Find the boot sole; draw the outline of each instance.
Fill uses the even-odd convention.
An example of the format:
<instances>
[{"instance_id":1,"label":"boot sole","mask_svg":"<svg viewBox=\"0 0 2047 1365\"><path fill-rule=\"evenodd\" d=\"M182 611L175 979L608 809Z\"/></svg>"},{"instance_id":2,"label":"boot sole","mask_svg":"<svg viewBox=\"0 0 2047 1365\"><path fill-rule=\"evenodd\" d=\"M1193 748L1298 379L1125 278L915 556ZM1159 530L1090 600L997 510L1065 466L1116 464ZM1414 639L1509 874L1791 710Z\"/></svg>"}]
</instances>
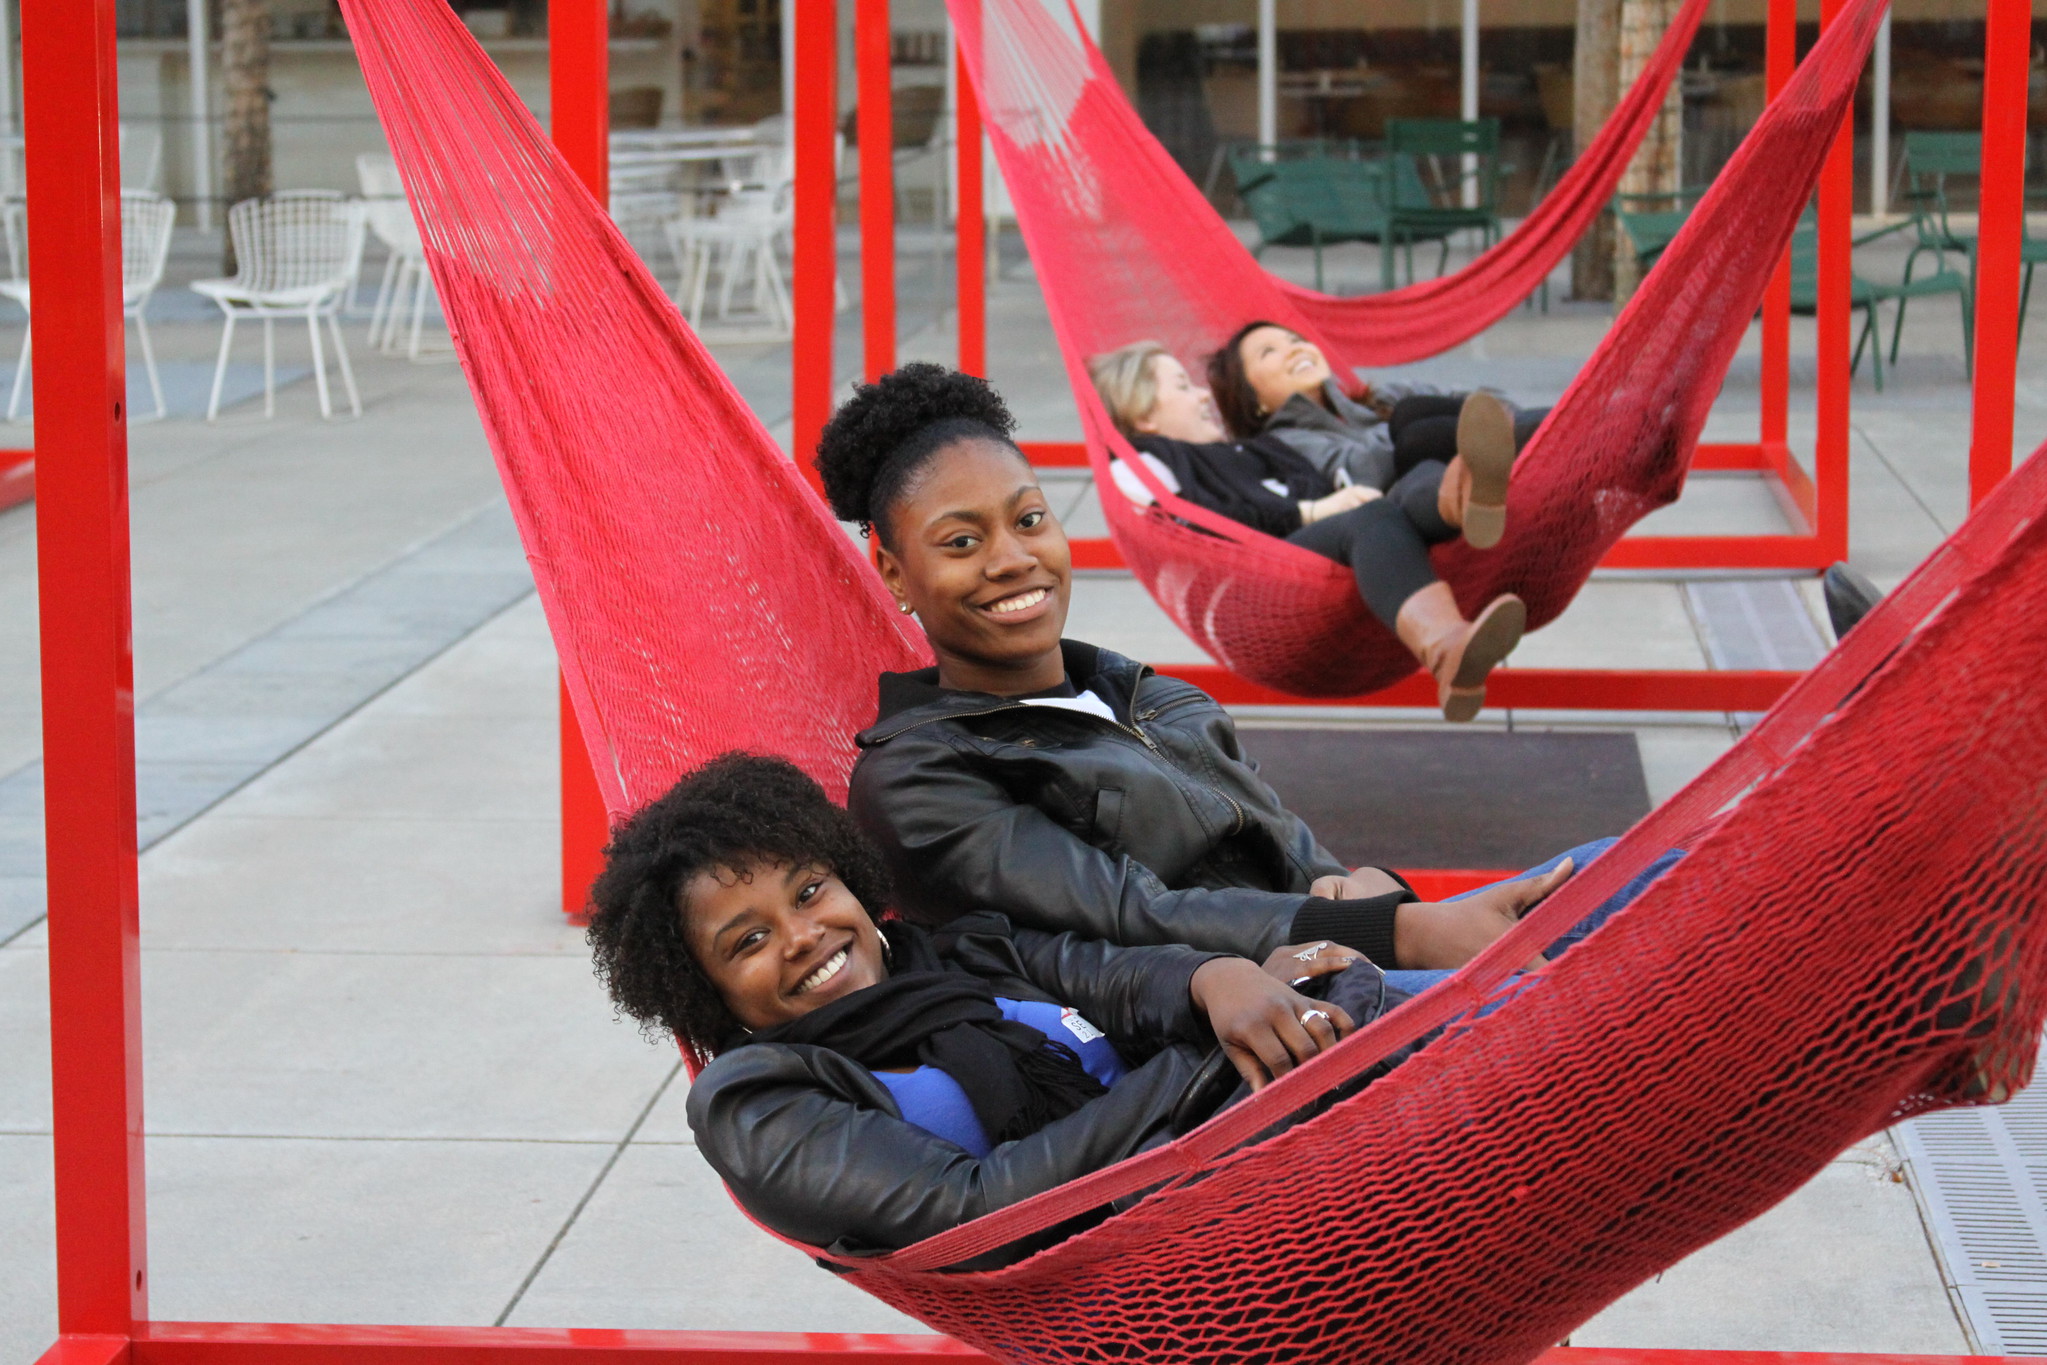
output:
<instances>
[{"instance_id":1,"label":"boot sole","mask_svg":"<svg viewBox=\"0 0 2047 1365\"><path fill-rule=\"evenodd\" d=\"M1484 705L1486 681L1490 673L1517 647L1526 627L1526 608L1521 599L1510 594L1494 600L1480 615L1451 684L1442 690L1439 700L1445 720L1464 722L1475 718Z\"/></svg>"},{"instance_id":2,"label":"boot sole","mask_svg":"<svg viewBox=\"0 0 2047 1365\"><path fill-rule=\"evenodd\" d=\"M1476 392L1467 396L1460 411L1457 430L1457 448L1472 478L1461 530L1465 541L1474 548L1485 549L1497 545L1504 535L1507 490L1516 453L1513 417L1502 402L1489 393Z\"/></svg>"}]
</instances>

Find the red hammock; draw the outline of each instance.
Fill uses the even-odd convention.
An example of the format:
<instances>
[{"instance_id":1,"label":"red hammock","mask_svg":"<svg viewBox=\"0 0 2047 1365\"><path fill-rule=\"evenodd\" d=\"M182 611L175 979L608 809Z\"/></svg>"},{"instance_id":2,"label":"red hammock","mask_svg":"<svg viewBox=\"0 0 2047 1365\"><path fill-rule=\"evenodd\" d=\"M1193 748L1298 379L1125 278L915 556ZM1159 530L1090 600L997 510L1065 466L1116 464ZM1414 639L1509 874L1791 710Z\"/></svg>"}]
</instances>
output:
<instances>
[{"instance_id":1,"label":"red hammock","mask_svg":"<svg viewBox=\"0 0 2047 1365\"><path fill-rule=\"evenodd\" d=\"M1123 559L1178 625L1216 660L1242 676L1302 697L1350 696L1382 688L1416 670L1415 658L1361 603L1349 568L1169 495L1140 461L1127 463L1159 503L1143 508L1116 494L1108 462L1127 452L1083 371L1084 358L1149 336L1163 342L1199 373L1199 358L1243 323L1263 316L1294 326L1351 361L1207 209L1163 149L1142 129L1078 25L1036 0L952 0L951 9L1082 414L1100 502ZM1847 109L1882 12L1881 0L1859 0L1838 18L1753 129L1524 452L1510 487L1507 538L1480 554L1455 541L1432 552L1436 567L1468 614L1502 592L1519 593L1536 628L1560 615L1607 551L1644 514L1675 499L1714 397L1788 242Z\"/></svg>"},{"instance_id":2,"label":"red hammock","mask_svg":"<svg viewBox=\"0 0 2047 1365\"><path fill-rule=\"evenodd\" d=\"M1113 302L1130 308L1109 327L1129 339L1156 335L1183 356L1218 343L1223 332L1184 332L1174 311L1152 313L1150 291L1170 276L1187 286L1172 293L1197 299L1208 282L1262 270L1143 123L1065 0L948 0L986 103L1007 113L1008 136L1016 145L1046 144L1054 161L1066 155L1114 172L1091 184L1084 171L1061 164L1056 185L1042 185L1002 161L1004 181L1017 207L1044 194L1067 195L1090 229L1119 235L1129 223L1170 223L1172 264L1139 255L1124 262L1135 287ZM1482 332L1537 289L1606 207L1638 145L1656 118L1707 8L1707 0L1686 0L1641 72L1589 146L1515 230L1460 271L1392 292L1339 298L1266 276L1265 287L1293 318L1352 366L1398 365L1438 354ZM1276 305L1260 315L1282 316ZM1191 319L1206 329L1209 317Z\"/></svg>"},{"instance_id":3,"label":"red hammock","mask_svg":"<svg viewBox=\"0 0 2047 1365\"><path fill-rule=\"evenodd\" d=\"M1844 1146L1902 1115L2005 1091L2027 1079L2047 997L2047 519L2047 458L2036 458L1726 757L1453 980L1179 1142L891 1256L850 1266L856 1284L1008 1361L1517 1362L1529 1360L1620 1293L1794 1190ZM419 216L429 261L517 516L612 811L630 810L701 759L737 745L790 754L828 783L843 785L849 731L870 712L874 673L917 654L873 577L442 0L343 0L362 64ZM1672 845L1692 855L1594 937L1542 973L1510 980L1514 965ZM965 1276L935 1269L1152 1185L1142 1203L1019 1265ZM1254 1136L1435 1025L1449 1032L1388 1078L1267 1141Z\"/></svg>"}]
</instances>

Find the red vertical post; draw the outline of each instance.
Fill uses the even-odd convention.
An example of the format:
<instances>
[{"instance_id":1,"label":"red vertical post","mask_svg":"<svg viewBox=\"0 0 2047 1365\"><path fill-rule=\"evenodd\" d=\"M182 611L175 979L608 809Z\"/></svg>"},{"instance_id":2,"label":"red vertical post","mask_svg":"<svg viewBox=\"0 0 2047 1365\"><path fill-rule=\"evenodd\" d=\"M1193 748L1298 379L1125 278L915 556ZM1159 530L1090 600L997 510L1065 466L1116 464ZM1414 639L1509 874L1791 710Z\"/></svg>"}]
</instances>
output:
<instances>
[{"instance_id":1,"label":"red vertical post","mask_svg":"<svg viewBox=\"0 0 2047 1365\"><path fill-rule=\"evenodd\" d=\"M1773 462L1787 457L1790 317L1790 263L1788 250L1766 288L1762 315L1760 381L1760 439ZM1773 101L1791 77L1795 64L1796 0L1768 0L1766 30L1766 94Z\"/></svg>"},{"instance_id":2,"label":"red vertical post","mask_svg":"<svg viewBox=\"0 0 2047 1365\"><path fill-rule=\"evenodd\" d=\"M2021 248L2024 230L2024 169L2032 14L2026 0L1989 0L1986 42L1979 231L1976 268L1973 412L1969 471L1971 506L1983 500L2010 471L2012 458Z\"/></svg>"},{"instance_id":3,"label":"red vertical post","mask_svg":"<svg viewBox=\"0 0 2047 1365\"><path fill-rule=\"evenodd\" d=\"M838 171L837 0L784 0L783 23L794 22L794 107L792 114L796 179L793 276L794 333L792 347L792 452L797 464L815 488L822 488L810 458L831 411L836 303L836 208Z\"/></svg>"},{"instance_id":4,"label":"red vertical post","mask_svg":"<svg viewBox=\"0 0 2047 1365\"><path fill-rule=\"evenodd\" d=\"M31 284L36 301L37 506L59 1331L125 1337L147 1316L131 591L121 270L115 0L25 0L21 8Z\"/></svg>"},{"instance_id":5,"label":"red vertical post","mask_svg":"<svg viewBox=\"0 0 2047 1365\"><path fill-rule=\"evenodd\" d=\"M1843 117L1842 128L1830 150L1820 177L1817 268L1816 333L1816 418L1814 527L1822 559L1837 560L1847 556L1847 499L1850 431L1851 367L1852 208L1854 119L1852 107ZM1821 28L1833 23L1847 0L1822 0Z\"/></svg>"},{"instance_id":6,"label":"red vertical post","mask_svg":"<svg viewBox=\"0 0 2047 1365\"><path fill-rule=\"evenodd\" d=\"M976 91L962 50L956 57L956 142L957 146L956 277L959 370L986 378L986 337L985 222L982 118Z\"/></svg>"},{"instance_id":7,"label":"red vertical post","mask_svg":"<svg viewBox=\"0 0 2047 1365\"><path fill-rule=\"evenodd\" d=\"M553 0L549 7L549 63L551 136L566 161L600 203L608 203L609 137L608 14L605 0ZM566 916L580 919L587 906L589 888L601 866L603 848L608 836L608 818L565 680L558 676L558 723L561 788L562 909Z\"/></svg>"},{"instance_id":8,"label":"red vertical post","mask_svg":"<svg viewBox=\"0 0 2047 1365\"><path fill-rule=\"evenodd\" d=\"M891 79L891 34L889 0L856 0L857 127L858 133L863 323L863 369L869 382L895 367L895 265L893 179L893 129Z\"/></svg>"}]
</instances>

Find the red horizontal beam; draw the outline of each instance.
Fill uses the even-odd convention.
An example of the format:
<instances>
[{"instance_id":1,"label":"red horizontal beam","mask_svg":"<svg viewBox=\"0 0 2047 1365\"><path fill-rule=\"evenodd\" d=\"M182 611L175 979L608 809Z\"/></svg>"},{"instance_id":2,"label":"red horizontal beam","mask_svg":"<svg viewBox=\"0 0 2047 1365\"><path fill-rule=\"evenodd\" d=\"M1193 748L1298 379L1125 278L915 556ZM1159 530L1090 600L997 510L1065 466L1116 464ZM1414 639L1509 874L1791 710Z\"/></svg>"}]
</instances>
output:
<instances>
[{"instance_id":1,"label":"red horizontal beam","mask_svg":"<svg viewBox=\"0 0 2047 1365\"><path fill-rule=\"evenodd\" d=\"M1436 902L1511 878L1519 871L1482 871L1459 869L1398 869L1400 873L1423 901Z\"/></svg>"},{"instance_id":2,"label":"red horizontal beam","mask_svg":"<svg viewBox=\"0 0 2047 1365\"><path fill-rule=\"evenodd\" d=\"M1598 566L1603 569L1660 569L1683 570L1734 569L1781 569L1822 570L1835 560L1817 536L1778 534L1745 536L1634 536L1623 539L1609 550Z\"/></svg>"},{"instance_id":3,"label":"red horizontal beam","mask_svg":"<svg viewBox=\"0 0 2047 1365\"><path fill-rule=\"evenodd\" d=\"M220 1323L151 1323L141 1326L134 1343L134 1365L786 1365L852 1356L875 1365L921 1365L935 1358L986 1362L990 1358L947 1338L928 1335L650 1331L603 1329L536 1329Z\"/></svg>"},{"instance_id":4,"label":"red horizontal beam","mask_svg":"<svg viewBox=\"0 0 2047 1365\"><path fill-rule=\"evenodd\" d=\"M917 1365L935 1358L987 1361L989 1357L938 1336L544 1329L357 1326L350 1325L149 1323L139 1325L131 1356L136 1365L500 1365L537 1365L558 1361L568 1365L764 1365L846 1358ZM1539 1365L2027 1365L2018 1358L1872 1354L1557 1348L1543 1354ZM42 1358L41 1365L118 1365L127 1343L120 1338L65 1337Z\"/></svg>"},{"instance_id":5,"label":"red horizontal beam","mask_svg":"<svg viewBox=\"0 0 2047 1365\"><path fill-rule=\"evenodd\" d=\"M1609 551L1598 566L1603 569L1648 570L1770 569L1821 570L1833 562L1819 538L1809 535L1765 535L1757 536L1646 536L1625 538ZM1069 545L1074 569L1121 570L1127 566L1113 541L1106 538L1070 538Z\"/></svg>"},{"instance_id":6,"label":"red horizontal beam","mask_svg":"<svg viewBox=\"0 0 2047 1365\"><path fill-rule=\"evenodd\" d=\"M1487 681L1487 703L1492 708L1764 712L1803 674L1782 671L1507 669L1496 670ZM1225 705L1356 706L1436 707L1435 682L1418 672L1383 690L1349 697L1307 699L1247 680L1213 664L1156 664L1158 673L1191 682Z\"/></svg>"},{"instance_id":7,"label":"red horizontal beam","mask_svg":"<svg viewBox=\"0 0 2047 1365\"><path fill-rule=\"evenodd\" d=\"M1089 464L1086 445L1080 442L1037 442L1027 441L1018 443L1018 448L1034 466L1057 468L1086 468Z\"/></svg>"},{"instance_id":8,"label":"red horizontal beam","mask_svg":"<svg viewBox=\"0 0 2047 1365\"><path fill-rule=\"evenodd\" d=\"M33 499L35 486L33 450L0 449L0 511Z\"/></svg>"}]
</instances>

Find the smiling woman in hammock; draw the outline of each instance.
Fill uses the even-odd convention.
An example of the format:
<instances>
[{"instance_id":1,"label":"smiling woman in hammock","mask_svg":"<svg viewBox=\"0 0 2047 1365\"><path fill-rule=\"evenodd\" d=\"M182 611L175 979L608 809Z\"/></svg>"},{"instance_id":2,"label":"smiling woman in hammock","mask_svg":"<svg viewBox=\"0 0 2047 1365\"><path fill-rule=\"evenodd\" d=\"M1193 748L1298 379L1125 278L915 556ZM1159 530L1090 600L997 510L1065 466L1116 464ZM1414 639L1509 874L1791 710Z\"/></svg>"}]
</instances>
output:
<instances>
[{"instance_id":1,"label":"smiling woman in hammock","mask_svg":"<svg viewBox=\"0 0 2047 1365\"><path fill-rule=\"evenodd\" d=\"M1332 480L1363 485L1420 507L1441 487L1443 499L1465 506L1460 525L1468 542L1480 549L1497 544L1504 531L1505 493L1514 458L1546 417L1548 409L1516 409L1489 395L1446 393L1429 386L1395 382L1364 386L1355 396L1344 392L1320 347L1288 328L1265 320L1241 326L1208 361L1208 378L1223 425L1239 439L1268 434L1291 447Z\"/></svg>"},{"instance_id":2,"label":"smiling woman in hammock","mask_svg":"<svg viewBox=\"0 0 2047 1365\"><path fill-rule=\"evenodd\" d=\"M859 735L848 805L886 857L902 912L930 925L986 909L1043 932L1070 931L1124 945L1183 944L1262 960L1286 943L1332 939L1387 969L1458 968L1513 923L1485 898L1424 904L1392 873L1343 867L1258 775L1223 708L1198 689L1110 651L1062 638L1072 580L1068 543L1029 465L1011 440L1012 418L985 380L917 363L860 388L825 429L816 463L834 511L874 535L880 572L903 612L914 612L938 661L933 669L881 676L878 720Z\"/></svg>"},{"instance_id":3,"label":"smiling woman in hammock","mask_svg":"<svg viewBox=\"0 0 2047 1365\"><path fill-rule=\"evenodd\" d=\"M1460 535L1496 544L1503 525L1503 507L1472 513L1474 484L1461 457L1448 467L1427 463L1392 484L1390 492L1351 482L1344 470L1331 477L1274 432L1231 442L1217 415L1209 392L1194 383L1178 360L1158 343L1145 340L1090 359L1087 368L1110 416L1169 489L1184 499L1334 560L1353 570L1360 598L1436 680L1445 719L1468 721L1482 708L1486 678L1519 642L1527 616L1521 598L1502 593L1467 622L1449 586L1437 579L1427 548ZM1453 436L1475 453L1470 465L1498 471L1501 488L1513 457L1511 415L1489 394L1465 398ZM1140 503L1152 497L1119 460L1111 469L1124 493Z\"/></svg>"},{"instance_id":4,"label":"smiling woman in hammock","mask_svg":"<svg viewBox=\"0 0 2047 1365\"><path fill-rule=\"evenodd\" d=\"M936 933L870 913L889 904L887 877L877 851L813 780L783 759L729 753L693 772L615 831L594 889L589 935L599 974L617 1005L652 1030L674 1034L701 1064L686 1106L698 1147L753 1216L782 1234L844 1253L901 1247L1174 1138L1237 1097L1304 1062L1407 997L1375 967L1326 942L1281 947L1265 963L1181 946L1121 947L1072 933L1034 932L989 912L963 917ZM1486 891L1510 915L1535 904L1571 874L1566 867ZM1007 1262L1075 1229L1071 1225L992 1257Z\"/></svg>"}]
</instances>

